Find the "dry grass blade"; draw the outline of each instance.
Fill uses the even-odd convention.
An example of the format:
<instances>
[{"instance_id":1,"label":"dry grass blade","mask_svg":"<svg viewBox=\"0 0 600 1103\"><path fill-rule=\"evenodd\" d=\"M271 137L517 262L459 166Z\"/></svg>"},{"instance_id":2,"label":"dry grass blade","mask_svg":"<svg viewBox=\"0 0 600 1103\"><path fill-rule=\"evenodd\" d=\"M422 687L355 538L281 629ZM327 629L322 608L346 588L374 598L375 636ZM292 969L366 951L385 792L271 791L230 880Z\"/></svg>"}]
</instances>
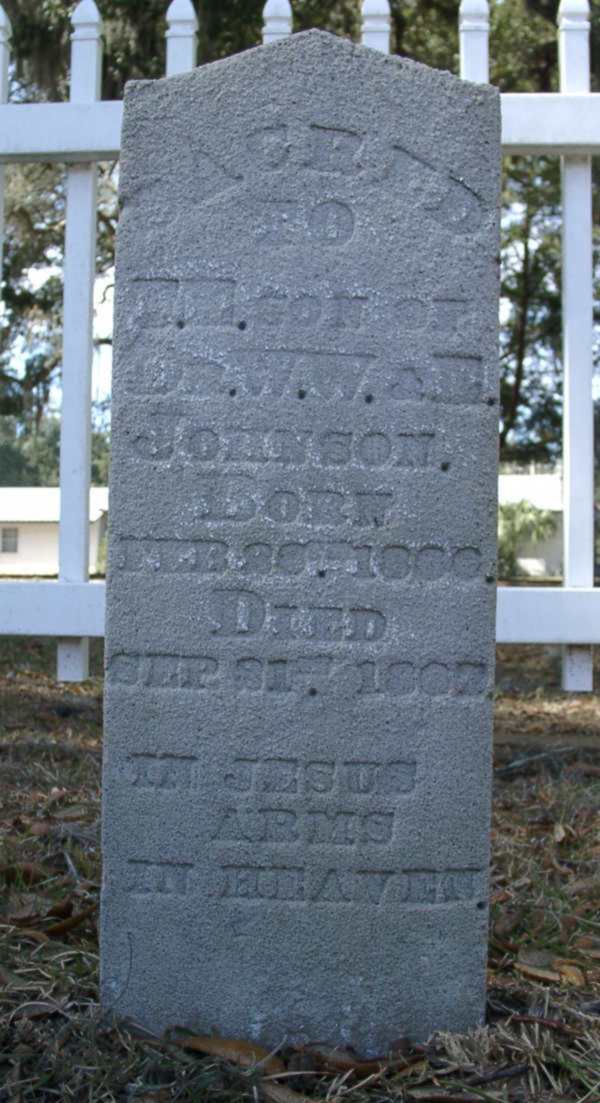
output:
<instances>
[{"instance_id":1,"label":"dry grass blade","mask_svg":"<svg viewBox=\"0 0 600 1103\"><path fill-rule=\"evenodd\" d=\"M366 1076L380 1072L382 1068L393 1067L407 1063L402 1059L390 1061L385 1057L362 1060L350 1053L337 1049L325 1049L321 1047L307 1046L298 1047L297 1052L314 1060L316 1070L325 1070L336 1073L352 1072L359 1076Z\"/></svg>"},{"instance_id":2,"label":"dry grass blade","mask_svg":"<svg viewBox=\"0 0 600 1103\"><path fill-rule=\"evenodd\" d=\"M49 927L45 931L46 936L57 937L73 930L82 925L87 919L96 914L98 905L94 904L77 914Z\"/></svg>"},{"instance_id":3,"label":"dry grass blade","mask_svg":"<svg viewBox=\"0 0 600 1103\"><path fill-rule=\"evenodd\" d=\"M174 1043L184 1049L191 1050L213 1056L236 1064L246 1068L253 1068L258 1066L267 1073L277 1073L285 1071L285 1065L281 1059L259 1044L240 1039L229 1039L216 1036L207 1036L191 1035L174 1039Z\"/></svg>"},{"instance_id":4,"label":"dry grass blade","mask_svg":"<svg viewBox=\"0 0 600 1103\"><path fill-rule=\"evenodd\" d=\"M14 936L24 939L32 940L42 944L49 942L49 938L47 934L39 930L24 928L26 929L18 928L12 932Z\"/></svg>"},{"instance_id":5,"label":"dry grass blade","mask_svg":"<svg viewBox=\"0 0 600 1103\"><path fill-rule=\"evenodd\" d=\"M0 1098L10 1103L42 1103L91 1100L205 1101L216 1103L420 1103L600 1103L600 923L598 919L600 838L600 712L594 700L542 695L500 698L496 713L503 742L496 745L496 765L518 764L498 777L494 814L492 920L494 935L490 950L490 1026L464 1035L439 1034L419 1049L401 1038L384 1058L363 1060L352 1052L319 1044L270 1053L256 1043L177 1032L178 1042L158 1041L124 1023L107 1024L97 1005L97 937L94 904L100 885L100 853L97 830L101 733L98 682L81 687L91 706L71 716L68 727L57 728L55 708L65 692L49 674L18 673L14 679L3 676L0 639L0 897L5 886L0 933ZM556 974L550 982L514 968L515 964ZM577 731L585 731L584 750L565 745ZM537 682L542 658L538 649L532 661ZM48 647L48 670L55 657Z\"/></svg>"},{"instance_id":6,"label":"dry grass blade","mask_svg":"<svg viewBox=\"0 0 600 1103\"><path fill-rule=\"evenodd\" d=\"M18 1019L23 1018L33 1020L43 1019L52 1016L65 1013L64 1007L52 1000L44 1001L39 1001L23 1004L16 1009L13 1018Z\"/></svg>"},{"instance_id":7,"label":"dry grass blade","mask_svg":"<svg viewBox=\"0 0 600 1103\"><path fill-rule=\"evenodd\" d=\"M18 884L29 885L49 880L56 872L41 865L34 863L24 862L22 863L14 863L0 867L0 877L3 877L6 884Z\"/></svg>"},{"instance_id":8,"label":"dry grass blade","mask_svg":"<svg viewBox=\"0 0 600 1103\"><path fill-rule=\"evenodd\" d=\"M424 1089L411 1089L407 1096L407 1103L441 1103L482 1103L482 1100L491 1099L491 1096L481 1093L475 1094L467 1092L459 1092L461 1093ZM500 1100L500 1097L492 1097L496 1099Z\"/></svg>"},{"instance_id":9,"label":"dry grass blade","mask_svg":"<svg viewBox=\"0 0 600 1103\"><path fill-rule=\"evenodd\" d=\"M52 906L47 912L47 918L53 917L56 918L67 918L72 915L73 907L73 899L70 897L65 897Z\"/></svg>"},{"instance_id":10,"label":"dry grass blade","mask_svg":"<svg viewBox=\"0 0 600 1103\"><path fill-rule=\"evenodd\" d=\"M284 1085L265 1080L261 1080L260 1087L262 1093L266 1099L270 1100L270 1103L315 1103L315 1099L300 1093Z\"/></svg>"}]
</instances>

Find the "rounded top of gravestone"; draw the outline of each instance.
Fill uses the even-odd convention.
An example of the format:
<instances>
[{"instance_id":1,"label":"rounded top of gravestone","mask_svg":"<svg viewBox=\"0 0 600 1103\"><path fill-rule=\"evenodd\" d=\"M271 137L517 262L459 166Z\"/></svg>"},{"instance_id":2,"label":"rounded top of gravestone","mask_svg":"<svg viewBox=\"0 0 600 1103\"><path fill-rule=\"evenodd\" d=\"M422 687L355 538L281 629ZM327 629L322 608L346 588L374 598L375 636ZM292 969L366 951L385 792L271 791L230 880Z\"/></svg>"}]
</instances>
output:
<instances>
[{"instance_id":1,"label":"rounded top of gravestone","mask_svg":"<svg viewBox=\"0 0 600 1103\"><path fill-rule=\"evenodd\" d=\"M136 95L138 91L163 88L166 82L182 90L195 84L230 79L224 75L235 73L238 78L252 80L251 70L256 69L257 95L260 87L260 70L271 72L277 67L304 66L308 79L327 83L327 87L351 65L360 61L384 79L405 79L428 83L430 87L447 88L451 86L466 86L470 83L447 71L433 68L402 56L385 54L381 51L364 46L341 36L317 28L283 36L277 40L224 58L183 73L156 80L130 81L127 86L128 95ZM490 86L476 83L477 95L490 91ZM337 65L344 67L336 73Z\"/></svg>"}]
</instances>

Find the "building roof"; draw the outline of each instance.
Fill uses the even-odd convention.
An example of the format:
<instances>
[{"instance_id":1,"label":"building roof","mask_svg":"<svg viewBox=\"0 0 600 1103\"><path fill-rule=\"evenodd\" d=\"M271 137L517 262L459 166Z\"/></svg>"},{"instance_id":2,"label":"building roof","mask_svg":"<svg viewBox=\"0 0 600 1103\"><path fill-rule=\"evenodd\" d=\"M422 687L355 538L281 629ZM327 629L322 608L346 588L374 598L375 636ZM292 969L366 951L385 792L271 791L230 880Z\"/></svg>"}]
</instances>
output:
<instances>
[{"instance_id":1,"label":"building roof","mask_svg":"<svg viewBox=\"0 0 600 1103\"><path fill-rule=\"evenodd\" d=\"M556 512L561 512L563 508L562 477L560 472L552 473L523 473L501 474L499 478L499 504L515 503L522 500L528 501L538 509Z\"/></svg>"},{"instance_id":2,"label":"building roof","mask_svg":"<svg viewBox=\"0 0 600 1103\"><path fill-rule=\"evenodd\" d=\"M5 488L0 486L0 523L58 523L60 514L60 488L15 487ZM96 522L108 509L108 487L95 487L90 489L90 522Z\"/></svg>"}]
</instances>

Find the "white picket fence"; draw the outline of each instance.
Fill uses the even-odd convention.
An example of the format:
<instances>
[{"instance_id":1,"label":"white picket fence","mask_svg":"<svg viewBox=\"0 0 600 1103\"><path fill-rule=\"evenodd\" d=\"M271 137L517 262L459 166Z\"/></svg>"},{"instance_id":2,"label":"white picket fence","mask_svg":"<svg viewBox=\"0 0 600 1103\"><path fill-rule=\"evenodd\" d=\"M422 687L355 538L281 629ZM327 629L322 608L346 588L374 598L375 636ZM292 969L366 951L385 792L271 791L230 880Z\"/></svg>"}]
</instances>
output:
<instances>
[{"instance_id":1,"label":"white picket fence","mask_svg":"<svg viewBox=\"0 0 600 1103\"><path fill-rule=\"evenodd\" d=\"M95 257L97 161L118 158L123 104L100 100L102 19L93 0L81 0L73 14L69 103L7 104L10 24L0 5L0 239L1 243L3 163L22 161L67 162L61 471L60 571L58 581L0 583L0 634L50 636L58 639L58 677L75 682L88 676L88 638L104 635L105 585L88 581L88 513L92 347L92 299ZM500 588L498 595L497 641L508 643L562 643L564 689L586 691L592 690L592 644L600 642L600 589L593 590L593 470L591 154L600 152L600 95L590 93L588 0L562 0L559 11L560 94L506 94L502 96L502 142L505 153L562 155L563 231L564 429L563 438L564 498L564 587ZM488 80L489 9L486 0L461 0L459 14L461 76L476 81ZM167 76L188 70L195 65L198 26L191 0L173 0L167 11ZM387 52L390 44L390 14L388 0L363 0L363 44ZM272 42L292 32L292 15L289 0L269 0L264 9L264 43Z\"/></svg>"}]
</instances>

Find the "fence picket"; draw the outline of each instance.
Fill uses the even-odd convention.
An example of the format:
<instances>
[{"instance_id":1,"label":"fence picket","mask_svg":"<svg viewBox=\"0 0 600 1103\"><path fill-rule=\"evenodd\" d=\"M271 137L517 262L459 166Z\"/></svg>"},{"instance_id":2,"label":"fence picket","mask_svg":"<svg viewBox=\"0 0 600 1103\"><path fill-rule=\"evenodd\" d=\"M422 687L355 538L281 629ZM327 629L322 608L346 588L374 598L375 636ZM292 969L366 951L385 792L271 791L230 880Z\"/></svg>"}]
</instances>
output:
<instances>
[{"instance_id":1,"label":"fence picket","mask_svg":"<svg viewBox=\"0 0 600 1103\"><path fill-rule=\"evenodd\" d=\"M68 167L64 275L64 317L60 467L61 500L59 546L59 581L66 584L78 584L89 580L89 495L90 479L92 335L96 240L97 198L97 167L93 164L78 164ZM72 27L70 101L80 103L97 100L100 95L101 65L101 18L93 0L82 0L71 16ZM58 640L58 679L64 681L84 680L89 674L89 640L84 637Z\"/></svg>"},{"instance_id":2,"label":"fence picket","mask_svg":"<svg viewBox=\"0 0 600 1103\"><path fill-rule=\"evenodd\" d=\"M389 0L363 0L362 9L362 36L361 40L363 45L386 53L390 53L391 17Z\"/></svg>"},{"instance_id":3,"label":"fence picket","mask_svg":"<svg viewBox=\"0 0 600 1103\"><path fill-rule=\"evenodd\" d=\"M197 59L197 40L198 20L191 0L172 0L167 12L166 53L166 76L172 76L182 72L187 72L195 67Z\"/></svg>"},{"instance_id":4,"label":"fence picket","mask_svg":"<svg viewBox=\"0 0 600 1103\"><path fill-rule=\"evenodd\" d=\"M594 585L594 435L592 386L593 358L592 184L590 156L572 157L562 157L562 187L563 209L562 238L563 280L562 295L563 319L564 405L563 422L564 586L584 589ZM587 95L590 91L589 6L587 0L562 0L558 14L560 91ZM562 684L566 691L589 691L593 689L593 654L591 648L566 646L563 650Z\"/></svg>"},{"instance_id":5,"label":"fence picket","mask_svg":"<svg viewBox=\"0 0 600 1103\"><path fill-rule=\"evenodd\" d=\"M263 15L263 45L277 41L292 33L293 15L289 0L267 0Z\"/></svg>"},{"instance_id":6,"label":"fence picket","mask_svg":"<svg viewBox=\"0 0 600 1103\"><path fill-rule=\"evenodd\" d=\"M6 103L8 99L8 73L11 26L10 22L2 6L0 4L0 103ZM4 166L0 164L0 282L2 270L4 233L4 196L5 170Z\"/></svg>"},{"instance_id":7,"label":"fence picket","mask_svg":"<svg viewBox=\"0 0 600 1103\"><path fill-rule=\"evenodd\" d=\"M459 11L460 71L460 76L464 79L476 82L489 82L489 5L487 0L461 0Z\"/></svg>"},{"instance_id":8,"label":"fence picket","mask_svg":"<svg viewBox=\"0 0 600 1103\"><path fill-rule=\"evenodd\" d=\"M52 636L59 639L59 677L77 681L87 675L87 642L81 636L104 634L104 584L88 584L88 510L92 337L92 295L95 257L96 159L118 157L122 103L99 101L101 19L93 0L82 0L73 13L72 71L70 104L3 104L7 90L9 21L0 5L0 164L15 161L68 162L65 274L61 496L60 581L51 583L0 582L0 633ZM565 588L501 588L498 594L498 642L565 644L563 685L568 689L592 689L591 642L600 643L600 588L593 589L593 413L591 389L591 339L592 307L590 154L600 152L599 96L589 92L589 12L587 0L562 0L559 12L561 93L502 94L503 150L510 154L563 154L563 303L565 351L564 484L565 526ZM474 80L488 79L488 4L480 0L462 0L460 11L461 76ZM190 0L173 0L168 9L167 73L188 70L195 62L196 20ZM363 0L363 43L389 51L390 6L387 0ZM288 0L269 0L264 10L264 42L271 42L292 32L292 13Z\"/></svg>"}]
</instances>

